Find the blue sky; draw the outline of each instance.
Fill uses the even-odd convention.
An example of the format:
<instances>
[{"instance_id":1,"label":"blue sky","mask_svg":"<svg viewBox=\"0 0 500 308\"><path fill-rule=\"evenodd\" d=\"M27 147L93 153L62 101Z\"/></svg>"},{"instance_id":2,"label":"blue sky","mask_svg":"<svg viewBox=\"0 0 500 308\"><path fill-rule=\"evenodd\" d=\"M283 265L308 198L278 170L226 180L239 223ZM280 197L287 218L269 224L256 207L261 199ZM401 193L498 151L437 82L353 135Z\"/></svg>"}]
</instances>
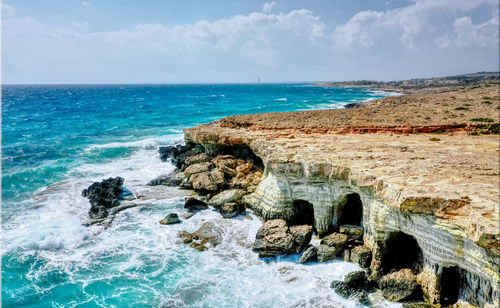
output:
<instances>
[{"instance_id":1,"label":"blue sky","mask_svg":"<svg viewBox=\"0 0 500 308\"><path fill-rule=\"evenodd\" d=\"M269 1L224 1L164 0L142 1L112 0L102 1L44 0L7 0L2 2L2 83L145 83L254 82L259 78L264 82L281 82L367 79L388 80L449 75L480 71L499 71L499 0L423 0L341 1L337 0Z\"/></svg>"}]
</instances>

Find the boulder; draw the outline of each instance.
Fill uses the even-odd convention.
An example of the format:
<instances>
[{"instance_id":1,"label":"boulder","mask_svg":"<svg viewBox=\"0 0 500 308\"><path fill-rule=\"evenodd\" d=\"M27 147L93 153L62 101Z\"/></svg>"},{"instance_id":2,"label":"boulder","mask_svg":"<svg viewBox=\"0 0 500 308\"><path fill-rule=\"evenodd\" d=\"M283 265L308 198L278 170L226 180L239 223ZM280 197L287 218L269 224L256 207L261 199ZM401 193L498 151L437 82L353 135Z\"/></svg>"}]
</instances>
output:
<instances>
[{"instance_id":1,"label":"boulder","mask_svg":"<svg viewBox=\"0 0 500 308\"><path fill-rule=\"evenodd\" d=\"M351 262L357 263L363 268L368 268L370 265L372 257L372 254L371 249L365 246L356 246L351 250L351 254L350 256Z\"/></svg>"},{"instance_id":2,"label":"boulder","mask_svg":"<svg viewBox=\"0 0 500 308\"><path fill-rule=\"evenodd\" d=\"M318 249L317 254L319 262L325 262L336 258L340 256L342 252L347 245L348 240L348 236L344 234L337 233L333 233L323 238Z\"/></svg>"},{"instance_id":3,"label":"boulder","mask_svg":"<svg viewBox=\"0 0 500 308\"><path fill-rule=\"evenodd\" d=\"M150 186L154 186L163 185L173 187L179 186L185 178L184 174L177 170L171 173L166 175L162 175L150 181L147 185Z\"/></svg>"},{"instance_id":4,"label":"boulder","mask_svg":"<svg viewBox=\"0 0 500 308\"><path fill-rule=\"evenodd\" d=\"M229 225L222 220L204 222L193 234L192 232L192 238L199 241L202 244L206 246L205 244L209 244L214 247L218 245L223 239L224 229Z\"/></svg>"},{"instance_id":5,"label":"boulder","mask_svg":"<svg viewBox=\"0 0 500 308\"><path fill-rule=\"evenodd\" d=\"M110 208L119 205L119 199L122 195L123 191L121 187L124 183L124 179L120 177L112 178L111 177L107 179L100 182L95 182L90 186L82 191L82 196L89 199L90 204L93 206L102 206L106 208Z\"/></svg>"},{"instance_id":6,"label":"boulder","mask_svg":"<svg viewBox=\"0 0 500 308\"><path fill-rule=\"evenodd\" d=\"M190 157L187 157L184 162L186 166L190 166L191 165L200 163L204 162L208 162L210 160L207 154L205 153L201 153Z\"/></svg>"},{"instance_id":7,"label":"boulder","mask_svg":"<svg viewBox=\"0 0 500 308\"><path fill-rule=\"evenodd\" d=\"M313 227L309 225L301 225L297 226L293 226L289 227L289 231L290 233L293 237L295 242L296 252L297 253L301 253L304 249L309 243L311 239L313 231Z\"/></svg>"},{"instance_id":8,"label":"boulder","mask_svg":"<svg viewBox=\"0 0 500 308\"><path fill-rule=\"evenodd\" d=\"M194 190L199 191L216 191L219 189L218 184L214 182L210 176L210 172L205 172L201 173L193 174L189 179L190 184L191 183Z\"/></svg>"},{"instance_id":9,"label":"boulder","mask_svg":"<svg viewBox=\"0 0 500 308\"><path fill-rule=\"evenodd\" d=\"M360 271L356 271L349 273L344 277L344 281L346 285L352 288L361 289L365 288L367 284L367 278L365 272L366 271L361 270Z\"/></svg>"},{"instance_id":10,"label":"boulder","mask_svg":"<svg viewBox=\"0 0 500 308\"><path fill-rule=\"evenodd\" d=\"M212 162L219 168L223 167L223 166L231 169L235 169L237 165L237 160L231 155L219 155L213 159Z\"/></svg>"},{"instance_id":11,"label":"boulder","mask_svg":"<svg viewBox=\"0 0 500 308\"><path fill-rule=\"evenodd\" d=\"M178 216L178 214L174 213L169 213L164 219L160 221L160 224L165 225L180 223L181 222Z\"/></svg>"},{"instance_id":12,"label":"boulder","mask_svg":"<svg viewBox=\"0 0 500 308\"><path fill-rule=\"evenodd\" d=\"M213 182L218 185L220 186L226 184L225 177L224 173L217 169L218 168L211 170L209 175Z\"/></svg>"},{"instance_id":13,"label":"boulder","mask_svg":"<svg viewBox=\"0 0 500 308\"><path fill-rule=\"evenodd\" d=\"M385 298L390 301L402 301L411 297L418 289L417 278L410 269L403 269L396 272L391 273L382 277L378 283L384 297Z\"/></svg>"},{"instance_id":14,"label":"boulder","mask_svg":"<svg viewBox=\"0 0 500 308\"><path fill-rule=\"evenodd\" d=\"M191 197L186 197L185 199L185 203L184 208L190 211L195 211L204 210L208 209L208 205L204 202L198 199Z\"/></svg>"},{"instance_id":15,"label":"boulder","mask_svg":"<svg viewBox=\"0 0 500 308\"><path fill-rule=\"evenodd\" d=\"M208 202L208 204L217 208L221 206L226 203L230 203L239 201L242 195L241 191L237 189L230 189L232 190L227 190L223 191L211 198Z\"/></svg>"},{"instance_id":16,"label":"boulder","mask_svg":"<svg viewBox=\"0 0 500 308\"><path fill-rule=\"evenodd\" d=\"M287 254L295 252L295 244L294 237L288 232L288 228L285 221L281 219L267 220L257 232L253 248L253 251L259 253L259 257L273 257L282 254Z\"/></svg>"},{"instance_id":17,"label":"boulder","mask_svg":"<svg viewBox=\"0 0 500 308\"><path fill-rule=\"evenodd\" d=\"M353 241L360 240L362 239L364 231L362 227L358 226L350 225L341 225L339 228L339 233L348 235L349 240Z\"/></svg>"},{"instance_id":18,"label":"boulder","mask_svg":"<svg viewBox=\"0 0 500 308\"><path fill-rule=\"evenodd\" d=\"M299 263L306 263L314 261L317 259L317 247L316 247L312 245L308 245L302 254L299 260Z\"/></svg>"},{"instance_id":19,"label":"boulder","mask_svg":"<svg viewBox=\"0 0 500 308\"><path fill-rule=\"evenodd\" d=\"M366 275L364 271L356 271L348 274L344 277L344 281L332 281L331 286L338 294L345 298L349 298L354 299L358 301L362 304L370 304L368 297L367 292L370 288Z\"/></svg>"},{"instance_id":20,"label":"boulder","mask_svg":"<svg viewBox=\"0 0 500 308\"><path fill-rule=\"evenodd\" d=\"M219 212L222 216L224 218L230 218L238 216L240 214L245 212L245 208L244 205L237 203L233 202L229 202L231 203L226 203L219 207Z\"/></svg>"},{"instance_id":21,"label":"boulder","mask_svg":"<svg viewBox=\"0 0 500 308\"><path fill-rule=\"evenodd\" d=\"M216 166L213 163L209 162L201 162L203 163L199 163L188 166L184 171L185 176L189 178L193 175L195 174L208 172Z\"/></svg>"}]
</instances>

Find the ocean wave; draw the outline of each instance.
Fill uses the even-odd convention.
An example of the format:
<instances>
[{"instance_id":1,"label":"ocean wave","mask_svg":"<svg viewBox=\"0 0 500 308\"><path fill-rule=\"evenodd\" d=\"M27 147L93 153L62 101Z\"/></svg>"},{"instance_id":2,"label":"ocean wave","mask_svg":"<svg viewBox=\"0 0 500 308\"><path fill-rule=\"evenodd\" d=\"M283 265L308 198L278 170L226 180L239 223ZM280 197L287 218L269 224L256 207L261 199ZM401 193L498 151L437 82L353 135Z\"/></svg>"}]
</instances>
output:
<instances>
[{"instance_id":1,"label":"ocean wave","mask_svg":"<svg viewBox=\"0 0 500 308\"><path fill-rule=\"evenodd\" d=\"M134 141L118 142L114 142L103 144L98 144L92 145L84 149L85 152L87 152L98 149L124 148L140 148L150 150L157 149L160 145L173 144L179 143L183 141L183 134L175 134L173 135L169 135L162 137L154 137Z\"/></svg>"},{"instance_id":2,"label":"ocean wave","mask_svg":"<svg viewBox=\"0 0 500 308\"><path fill-rule=\"evenodd\" d=\"M275 101L288 101L288 99L286 98L279 98L275 99Z\"/></svg>"}]
</instances>

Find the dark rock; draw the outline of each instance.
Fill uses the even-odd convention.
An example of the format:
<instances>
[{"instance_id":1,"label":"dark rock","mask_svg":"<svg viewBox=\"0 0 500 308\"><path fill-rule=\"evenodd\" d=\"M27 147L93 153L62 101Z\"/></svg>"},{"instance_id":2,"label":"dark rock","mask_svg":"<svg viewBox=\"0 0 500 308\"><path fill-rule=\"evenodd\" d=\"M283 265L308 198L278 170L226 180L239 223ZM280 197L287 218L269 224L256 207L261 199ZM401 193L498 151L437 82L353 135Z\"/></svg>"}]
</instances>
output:
<instances>
[{"instance_id":1,"label":"dark rock","mask_svg":"<svg viewBox=\"0 0 500 308\"><path fill-rule=\"evenodd\" d=\"M185 177L179 185L179 189L184 189L188 190L193 189L193 186L191 182L186 178Z\"/></svg>"},{"instance_id":2,"label":"dark rock","mask_svg":"<svg viewBox=\"0 0 500 308\"><path fill-rule=\"evenodd\" d=\"M372 257L371 249L365 246L355 246L351 251L351 257L350 255L351 262L357 263L363 268L368 268L370 265Z\"/></svg>"},{"instance_id":3,"label":"dark rock","mask_svg":"<svg viewBox=\"0 0 500 308\"><path fill-rule=\"evenodd\" d=\"M219 212L223 217L224 218L230 218L238 216L240 214L245 212L245 208L244 205L238 203L232 202L228 203L226 203L219 207Z\"/></svg>"},{"instance_id":4,"label":"dark rock","mask_svg":"<svg viewBox=\"0 0 500 308\"><path fill-rule=\"evenodd\" d=\"M367 278L365 272L362 270L358 271L356 271L349 273L344 277L344 281L346 285L352 288L360 289L364 289L366 287L367 283Z\"/></svg>"},{"instance_id":5,"label":"dark rock","mask_svg":"<svg viewBox=\"0 0 500 308\"><path fill-rule=\"evenodd\" d=\"M186 197L185 199L185 203L184 208L188 209L190 211L195 211L204 210L208 209L208 205L204 202L198 199L191 197Z\"/></svg>"},{"instance_id":6,"label":"dark rock","mask_svg":"<svg viewBox=\"0 0 500 308\"><path fill-rule=\"evenodd\" d=\"M123 185L124 179L120 177L114 178L109 178L100 182L96 182L87 188L82 191L82 196L89 199L91 206L89 211L89 215L91 219L101 219L107 217L108 213L107 209L114 207L119 205L119 200L123 198L124 192L121 186Z\"/></svg>"},{"instance_id":7,"label":"dark rock","mask_svg":"<svg viewBox=\"0 0 500 308\"><path fill-rule=\"evenodd\" d=\"M304 249L309 243L311 239L313 231L313 227L309 225L302 225L298 226L293 226L289 227L289 231L290 233L293 237L295 242L296 252L297 253L301 253Z\"/></svg>"},{"instance_id":8,"label":"dark rock","mask_svg":"<svg viewBox=\"0 0 500 308\"><path fill-rule=\"evenodd\" d=\"M413 302L411 303L404 303L402 306L402 308L438 308L442 307L440 305L436 305L423 302Z\"/></svg>"},{"instance_id":9,"label":"dark rock","mask_svg":"<svg viewBox=\"0 0 500 308\"><path fill-rule=\"evenodd\" d=\"M170 224L174 224L179 223L181 222L178 216L178 214L174 213L169 213L164 219L160 221L160 224L166 225Z\"/></svg>"},{"instance_id":10,"label":"dark rock","mask_svg":"<svg viewBox=\"0 0 500 308\"><path fill-rule=\"evenodd\" d=\"M314 245L309 245L304 251L301 256L299 260L299 263L306 263L314 261L317 259L317 247L313 246Z\"/></svg>"},{"instance_id":11,"label":"dark rock","mask_svg":"<svg viewBox=\"0 0 500 308\"><path fill-rule=\"evenodd\" d=\"M368 304L370 303L367 292L365 290L352 288L347 285L344 281L332 281L331 285L330 286L335 292L344 298L348 299L357 300L359 303L364 304Z\"/></svg>"},{"instance_id":12,"label":"dark rock","mask_svg":"<svg viewBox=\"0 0 500 308\"><path fill-rule=\"evenodd\" d=\"M170 160L174 166L182 170L185 168L185 161L188 157L193 156L202 152L202 148L195 148L191 145L178 145L176 146L168 146L159 148L160 158L163 162L164 161Z\"/></svg>"},{"instance_id":13,"label":"dark rock","mask_svg":"<svg viewBox=\"0 0 500 308\"><path fill-rule=\"evenodd\" d=\"M151 186L155 186L162 185L173 187L179 186L183 181L185 177L183 173L179 171L175 171L171 173L166 175L162 175L150 181L147 185Z\"/></svg>"},{"instance_id":14,"label":"dark rock","mask_svg":"<svg viewBox=\"0 0 500 308\"><path fill-rule=\"evenodd\" d=\"M395 272L389 274L382 277L378 283L384 297L385 298L390 301L402 301L411 297L418 290L417 278L410 269L402 269L402 270Z\"/></svg>"},{"instance_id":15,"label":"dark rock","mask_svg":"<svg viewBox=\"0 0 500 308\"><path fill-rule=\"evenodd\" d=\"M92 205L89 211L89 217L92 219L100 219L104 218L108 216L108 212L104 206L96 205Z\"/></svg>"}]
</instances>

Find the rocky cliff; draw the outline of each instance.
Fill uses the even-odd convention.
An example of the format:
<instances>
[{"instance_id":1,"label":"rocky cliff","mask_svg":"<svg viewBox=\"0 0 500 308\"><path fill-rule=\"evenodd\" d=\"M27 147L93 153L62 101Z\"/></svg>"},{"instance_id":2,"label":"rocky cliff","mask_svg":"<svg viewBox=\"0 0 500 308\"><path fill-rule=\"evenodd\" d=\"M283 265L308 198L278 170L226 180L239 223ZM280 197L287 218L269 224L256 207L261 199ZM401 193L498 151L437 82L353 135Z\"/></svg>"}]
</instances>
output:
<instances>
[{"instance_id":1,"label":"rocky cliff","mask_svg":"<svg viewBox=\"0 0 500 308\"><path fill-rule=\"evenodd\" d=\"M244 197L244 204L266 219L279 218L291 221L312 215L316 232L320 236L336 230L341 224L360 225L364 230L364 242L372 251L373 257L370 267L372 279L377 279L388 273L405 268L413 269L426 300L431 303L449 305L460 299L479 306L492 305L498 307L500 276L499 191L498 135L471 135L471 133L454 131L440 134L400 134L388 132L357 134L324 130L317 131L294 127L293 121L281 129L261 129L245 119L247 125L228 125L228 119L185 130L186 141L203 146L207 152L230 149L251 151L262 160L264 167L262 180L254 192Z\"/></svg>"}]
</instances>

